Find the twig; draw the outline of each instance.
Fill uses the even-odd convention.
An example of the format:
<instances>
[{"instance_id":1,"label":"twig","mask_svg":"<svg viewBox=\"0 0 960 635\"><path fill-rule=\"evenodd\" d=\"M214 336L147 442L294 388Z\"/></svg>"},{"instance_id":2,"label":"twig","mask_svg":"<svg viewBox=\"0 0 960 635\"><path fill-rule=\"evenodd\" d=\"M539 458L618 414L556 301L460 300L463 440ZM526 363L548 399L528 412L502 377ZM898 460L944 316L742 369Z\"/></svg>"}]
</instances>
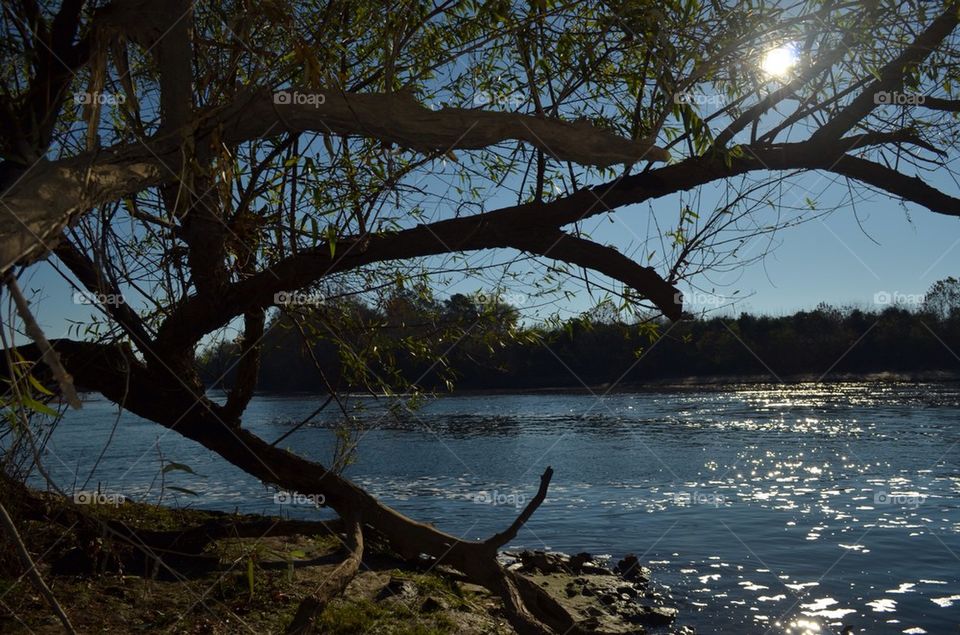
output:
<instances>
[{"instance_id":1,"label":"twig","mask_svg":"<svg viewBox=\"0 0 960 635\"><path fill-rule=\"evenodd\" d=\"M6 278L6 283L15 303L18 313L23 321L26 334L34 341L42 352L42 358L49 368L59 385L62 394L73 408L80 409L81 403L76 393L71 375L64 368L57 353L46 338L42 330L30 312L29 306L18 285L14 276L10 275Z\"/></svg>"},{"instance_id":2,"label":"twig","mask_svg":"<svg viewBox=\"0 0 960 635\"><path fill-rule=\"evenodd\" d=\"M485 542L485 544L496 550L514 538L522 527L546 498L548 487L553 474L552 467L548 466L541 476L540 485L537 493L531 500L509 528L488 538Z\"/></svg>"}]
</instances>

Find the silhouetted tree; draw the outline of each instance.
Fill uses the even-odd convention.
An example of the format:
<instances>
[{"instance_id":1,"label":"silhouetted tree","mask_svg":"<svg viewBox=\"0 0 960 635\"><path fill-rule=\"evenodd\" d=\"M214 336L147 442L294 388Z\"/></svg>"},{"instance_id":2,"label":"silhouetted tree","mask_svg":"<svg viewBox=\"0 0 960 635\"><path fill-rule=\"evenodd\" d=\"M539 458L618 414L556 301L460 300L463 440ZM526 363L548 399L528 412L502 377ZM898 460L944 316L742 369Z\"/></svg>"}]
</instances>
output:
<instances>
[{"instance_id":1,"label":"silhouetted tree","mask_svg":"<svg viewBox=\"0 0 960 635\"><path fill-rule=\"evenodd\" d=\"M568 632L577 627L538 587L497 562L497 554L543 501L552 472L544 472L539 493L509 527L483 541L466 541L398 514L328 467L261 439L242 420L256 386L268 325L303 339L306 352L325 339L337 350L338 376L382 392L405 378L408 363L436 351L435 324L410 322L418 312L442 310L418 290L452 272L487 275L495 263L505 275L519 259L540 275L533 286L575 277L640 313L655 311L674 321L684 317L679 285L704 271L746 263L744 242L825 212L815 200L794 208L783 181L814 170L855 182L839 206L869 190L946 215L960 216L960 200L917 177L952 170L951 142L958 130L957 4L949 2L723 2L404 2L402 11L385 10L380 2L211 2L123 0L3 3L0 15L0 272L14 275L23 266L56 267L79 289L104 299L101 313L52 345L74 379L124 408L196 442L266 484L321 496L347 523L352 565L324 595L305 602L295 630L307 629L313 613L346 585L361 560L364 531L384 538L404 558L443 562L500 595L512 624L523 633ZM650 217L651 233L632 255L587 237L583 223L617 211ZM54 359L42 344L8 347L8 377L20 407L39 404L28 369L55 388L58 384L39 362ZM198 348L220 338L232 340L237 363L226 396L208 394L197 365ZM758 363L731 353L747 333L736 323L711 330L708 353L749 370ZM753 345L778 356L814 331L806 318L803 326L777 322ZM376 316L349 311L312 315L312 293L327 298L329 290L368 298ZM886 348L909 332L911 317L890 309L870 337ZM657 199L722 182L723 202L693 194L669 205ZM557 355L569 361L584 355L578 330ZM590 359L589 373L605 372L634 354L625 346L608 365ZM771 68L761 63L770 49L794 64ZM666 369L680 370L657 346L649 355ZM509 255L510 262L480 262L481 254ZM608 346L600 329L589 334L596 346ZM289 317L267 319L273 306Z\"/></svg>"}]
</instances>

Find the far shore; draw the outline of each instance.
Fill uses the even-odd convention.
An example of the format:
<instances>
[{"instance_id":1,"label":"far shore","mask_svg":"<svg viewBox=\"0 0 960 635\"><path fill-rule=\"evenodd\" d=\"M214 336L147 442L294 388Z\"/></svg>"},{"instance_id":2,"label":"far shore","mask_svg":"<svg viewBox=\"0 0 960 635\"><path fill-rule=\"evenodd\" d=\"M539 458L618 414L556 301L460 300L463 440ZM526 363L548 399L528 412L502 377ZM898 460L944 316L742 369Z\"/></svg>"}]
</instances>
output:
<instances>
[{"instance_id":1,"label":"far shore","mask_svg":"<svg viewBox=\"0 0 960 635\"><path fill-rule=\"evenodd\" d=\"M917 372L891 372L831 374L825 377L821 374L809 373L774 377L770 375L735 375L674 377L642 382L626 382L615 385L609 383L587 386L531 387L514 389L504 388L482 389L455 389L450 395L511 394L556 394L560 393L593 394L626 393L686 389L708 390L713 388L720 389L736 386L776 385L871 383L960 383L960 372L946 371L921 371Z\"/></svg>"}]
</instances>

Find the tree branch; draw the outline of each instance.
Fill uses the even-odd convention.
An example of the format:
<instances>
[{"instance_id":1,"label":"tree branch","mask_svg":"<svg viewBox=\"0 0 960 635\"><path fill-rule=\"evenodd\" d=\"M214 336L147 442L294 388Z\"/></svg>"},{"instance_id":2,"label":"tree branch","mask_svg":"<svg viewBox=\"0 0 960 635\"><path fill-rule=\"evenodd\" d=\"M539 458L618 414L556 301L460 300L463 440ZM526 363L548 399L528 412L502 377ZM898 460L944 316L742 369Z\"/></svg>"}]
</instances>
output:
<instances>
[{"instance_id":1,"label":"tree branch","mask_svg":"<svg viewBox=\"0 0 960 635\"><path fill-rule=\"evenodd\" d=\"M540 485L536 494L526 506L521 513L507 529L492 536L485 541L486 546L494 551L506 544L516 536L520 529L529 519L546 498L547 492L553 473L552 467L548 466L545 471L541 476Z\"/></svg>"},{"instance_id":2,"label":"tree branch","mask_svg":"<svg viewBox=\"0 0 960 635\"><path fill-rule=\"evenodd\" d=\"M857 180L915 203L922 205L935 212L960 217L960 199L944 193L929 185L918 177L911 177L880 164L861 158L850 156L844 156L831 167L829 171Z\"/></svg>"},{"instance_id":3,"label":"tree branch","mask_svg":"<svg viewBox=\"0 0 960 635\"><path fill-rule=\"evenodd\" d=\"M514 245L527 251L592 270L624 283L650 300L671 320L679 320L682 316L682 298L678 289L662 278L654 268L640 265L614 248L600 244L557 230L553 232L546 231L529 237L518 238Z\"/></svg>"},{"instance_id":4,"label":"tree branch","mask_svg":"<svg viewBox=\"0 0 960 635\"><path fill-rule=\"evenodd\" d=\"M424 152L483 148L507 140L524 140L557 159L585 165L605 166L647 160L666 160L668 153L652 145L652 141L631 141L583 122L568 122L514 113L446 108L436 111L423 107L406 93L324 93L324 104L275 104L272 92L261 91L241 98L197 121L194 143L195 148L209 147L215 133L223 143L232 144L294 132L314 131L376 138ZM54 162L42 161L24 173L7 175L2 186L7 188L0 197L0 274L17 262L27 262L51 249L61 231L75 215L96 206L156 185L175 182L179 177L183 161L180 133L158 134L147 142L115 147Z\"/></svg>"},{"instance_id":5,"label":"tree branch","mask_svg":"<svg viewBox=\"0 0 960 635\"><path fill-rule=\"evenodd\" d=\"M651 301L670 319L679 319L682 311L678 290L660 277L654 269L641 266L611 248L577 238L551 227L549 204L515 208L495 213L445 220L397 232L338 239L334 255L327 243L299 252L244 280L231 284L219 293L195 295L181 303L159 328L155 349L189 349L205 334L225 324L233 317L252 307L264 308L273 304L275 293L303 288L323 277L357 268L372 263L415 258L447 253L497 248L515 248L594 269L626 284ZM534 217L529 214L531 208L543 212Z\"/></svg>"},{"instance_id":6,"label":"tree branch","mask_svg":"<svg viewBox=\"0 0 960 635\"><path fill-rule=\"evenodd\" d=\"M25 43L32 58L30 66L36 70L19 102L5 104L15 120L0 122L0 144L4 157L20 165L28 165L44 154L51 143L55 126L75 73L88 60L89 44L86 38L74 43L82 25L81 15L85 4L85 0L64 0L49 26L33 2L25 6L21 19L33 30L32 39Z\"/></svg>"},{"instance_id":7,"label":"tree branch","mask_svg":"<svg viewBox=\"0 0 960 635\"><path fill-rule=\"evenodd\" d=\"M821 169L830 171L849 170L848 176L875 185L876 172L855 167L857 159L843 155L849 145L843 139L828 143L800 142L757 147L743 146L742 157L702 156L591 188L545 203L527 203L482 214L445 220L391 233L340 238L333 256L325 243L291 256L250 277L230 285L217 294L199 294L184 300L158 329L158 348L190 348L206 334L222 326L251 307L270 307L275 293L300 289L322 278L372 263L491 248L517 248L590 268L623 282L654 302L664 314L678 320L683 307L676 289L649 267L642 267L613 249L562 233L558 228L630 204L639 203L715 181L759 170ZM936 212L952 215L956 199L921 183L893 192ZM890 184L919 181L890 170Z\"/></svg>"},{"instance_id":8,"label":"tree branch","mask_svg":"<svg viewBox=\"0 0 960 635\"><path fill-rule=\"evenodd\" d=\"M462 572L470 579L503 596L511 623L523 633L549 633L539 620L551 620L550 596L537 587L529 588L505 572L495 559L497 538L486 541L466 541L426 524L415 521L376 500L372 495L322 465L270 444L246 430L229 426L219 416L216 405L192 394L181 385L165 384L118 346L58 339L54 345L79 384L97 391L132 413L156 422L200 444L264 483L307 494L323 494L326 504L351 523L356 521L388 539L392 548L403 558L415 560L425 554ZM552 472L548 470L543 476L537 496L500 538L519 528L542 501ZM36 361L40 354L35 344L16 348L25 360ZM524 607L527 600L531 605L530 612Z\"/></svg>"},{"instance_id":9,"label":"tree branch","mask_svg":"<svg viewBox=\"0 0 960 635\"><path fill-rule=\"evenodd\" d=\"M838 138L847 132L879 105L876 97L877 93L895 91L901 88L908 69L926 59L952 32L958 24L958 11L952 2L948 2L948 9L935 19L926 30L922 33L898 56L885 65L880 71L878 79L874 81L844 109L811 135L811 141L815 141Z\"/></svg>"},{"instance_id":10,"label":"tree branch","mask_svg":"<svg viewBox=\"0 0 960 635\"><path fill-rule=\"evenodd\" d=\"M630 140L598 128L586 121L569 122L518 113L444 107L438 110L424 107L410 93L348 93L332 89L322 91L293 89L276 93L261 91L240 99L220 117L227 140L238 141L277 135L284 132L294 133L316 131L372 138L422 152L453 149L483 149L507 140L525 141L557 160L601 167L646 161L667 161L670 154L654 145L653 139ZM294 103L299 98L316 100L312 103ZM276 100L288 100L292 103L280 103Z\"/></svg>"},{"instance_id":11,"label":"tree branch","mask_svg":"<svg viewBox=\"0 0 960 635\"><path fill-rule=\"evenodd\" d=\"M139 315L123 298L120 290L113 285L86 254L82 252L66 237L62 237L54 251L55 255L61 260L87 290L98 296L115 296L116 302L107 302L102 305L105 311L110 314L145 354L150 354L147 346L152 339Z\"/></svg>"},{"instance_id":12,"label":"tree branch","mask_svg":"<svg viewBox=\"0 0 960 635\"><path fill-rule=\"evenodd\" d=\"M924 96L923 100L916 105L935 110L939 110L949 112L960 112L960 100L952 100L939 98L928 96Z\"/></svg>"},{"instance_id":13,"label":"tree branch","mask_svg":"<svg viewBox=\"0 0 960 635\"><path fill-rule=\"evenodd\" d=\"M889 132L883 132L869 131L861 134L845 136L840 142L850 151L858 148L888 144L894 145L909 144L915 145L941 156L947 156L946 152L932 145L920 137L914 129L908 128Z\"/></svg>"}]
</instances>

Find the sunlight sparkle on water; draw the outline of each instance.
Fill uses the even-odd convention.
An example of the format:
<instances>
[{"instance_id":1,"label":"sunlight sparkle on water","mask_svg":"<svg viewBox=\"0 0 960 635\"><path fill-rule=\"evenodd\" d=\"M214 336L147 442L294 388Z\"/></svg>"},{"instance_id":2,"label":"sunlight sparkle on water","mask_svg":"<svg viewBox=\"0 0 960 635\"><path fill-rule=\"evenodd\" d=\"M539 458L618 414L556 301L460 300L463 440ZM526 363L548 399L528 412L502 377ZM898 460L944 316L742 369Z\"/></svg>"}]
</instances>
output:
<instances>
[{"instance_id":1,"label":"sunlight sparkle on water","mask_svg":"<svg viewBox=\"0 0 960 635\"><path fill-rule=\"evenodd\" d=\"M785 625L784 633L792 635L815 635L823 632L820 624L812 620L806 619L797 619L791 622L790 622Z\"/></svg>"}]
</instances>

